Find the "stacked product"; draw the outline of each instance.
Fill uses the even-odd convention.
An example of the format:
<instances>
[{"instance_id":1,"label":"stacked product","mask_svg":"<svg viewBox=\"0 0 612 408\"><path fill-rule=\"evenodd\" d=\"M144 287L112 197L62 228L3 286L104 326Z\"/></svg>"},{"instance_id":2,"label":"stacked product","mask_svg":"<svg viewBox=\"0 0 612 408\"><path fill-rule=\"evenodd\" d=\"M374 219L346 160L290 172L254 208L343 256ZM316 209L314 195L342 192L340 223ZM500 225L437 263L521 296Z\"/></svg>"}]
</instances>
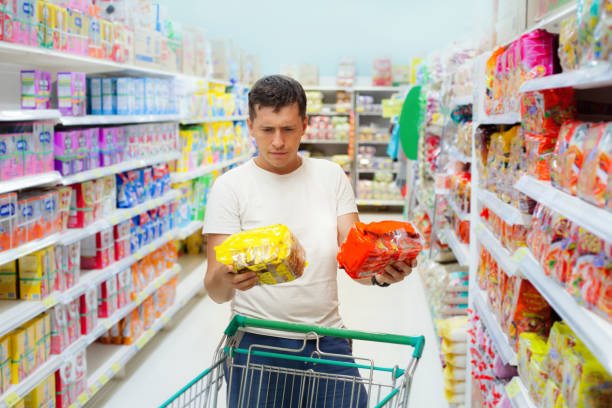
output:
<instances>
[{"instance_id":1,"label":"stacked product","mask_svg":"<svg viewBox=\"0 0 612 408\"><path fill-rule=\"evenodd\" d=\"M231 91L227 91L225 86L220 84L208 83L204 81L198 81L196 85L185 95L181 99L181 115L196 120L214 117L235 116L247 115L248 111L248 106L247 93L244 88L237 86L232 87Z\"/></svg>"},{"instance_id":2,"label":"stacked product","mask_svg":"<svg viewBox=\"0 0 612 408\"><path fill-rule=\"evenodd\" d=\"M388 129L381 129L374 126L374 124L370 124L369 126L362 126L359 128L358 137L359 142L390 142L390 135Z\"/></svg>"},{"instance_id":3,"label":"stacked product","mask_svg":"<svg viewBox=\"0 0 612 408\"><path fill-rule=\"evenodd\" d=\"M327 140L348 141L348 138L350 129L349 118L345 116L336 116L332 117L328 116L310 116L309 125L303 140Z\"/></svg>"},{"instance_id":4,"label":"stacked product","mask_svg":"<svg viewBox=\"0 0 612 408\"><path fill-rule=\"evenodd\" d=\"M428 301L436 319L442 320L455 316L466 315L467 311L468 297L468 272L464 270L454 270L427 259L419 268L426 290Z\"/></svg>"},{"instance_id":5,"label":"stacked product","mask_svg":"<svg viewBox=\"0 0 612 408\"><path fill-rule=\"evenodd\" d=\"M323 93L319 91L306 91L307 105L307 113L312 114L320 113L323 109Z\"/></svg>"},{"instance_id":6,"label":"stacked product","mask_svg":"<svg viewBox=\"0 0 612 408\"><path fill-rule=\"evenodd\" d=\"M88 387L87 380L87 365L86 350L82 350L64 361L63 365L55 373L56 398L55 403L57 408L67 408L71 405L76 402L78 397L86 391Z\"/></svg>"},{"instance_id":7,"label":"stacked product","mask_svg":"<svg viewBox=\"0 0 612 408\"><path fill-rule=\"evenodd\" d=\"M53 133L53 122L42 122L14 123L4 123L0 125L0 144L2 148L0 154L0 181L7 181L19 177L49 172L54 170L53 160L54 156Z\"/></svg>"},{"instance_id":8,"label":"stacked product","mask_svg":"<svg viewBox=\"0 0 612 408\"><path fill-rule=\"evenodd\" d=\"M468 329L468 321L467 316L457 316L451 318L436 320L437 329L437 333L441 340L441 356L443 368L444 388L444 394L447 401L452 404L466 404L466 390L467 360L466 355L467 351Z\"/></svg>"},{"instance_id":9,"label":"stacked product","mask_svg":"<svg viewBox=\"0 0 612 408\"><path fill-rule=\"evenodd\" d=\"M471 180L471 173L468 171L460 171L450 176L450 189L451 193L447 198L453 202L455 208L460 212L464 214L470 214ZM451 224L454 228L455 233L462 243L469 243L469 236L470 224L469 220L461 220L456 211L453 211L453 215Z\"/></svg>"},{"instance_id":10,"label":"stacked product","mask_svg":"<svg viewBox=\"0 0 612 408\"><path fill-rule=\"evenodd\" d=\"M378 113L382 113L382 105L374 103L374 97L370 95L359 95L357 100L357 104L356 111L363 113L370 113L374 114Z\"/></svg>"}]
</instances>

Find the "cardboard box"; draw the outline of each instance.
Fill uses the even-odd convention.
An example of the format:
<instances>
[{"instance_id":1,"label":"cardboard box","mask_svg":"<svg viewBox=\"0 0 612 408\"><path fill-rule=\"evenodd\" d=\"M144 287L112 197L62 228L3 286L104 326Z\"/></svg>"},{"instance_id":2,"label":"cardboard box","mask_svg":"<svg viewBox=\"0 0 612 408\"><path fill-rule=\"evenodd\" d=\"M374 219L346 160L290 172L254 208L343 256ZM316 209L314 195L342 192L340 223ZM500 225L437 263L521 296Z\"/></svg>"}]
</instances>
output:
<instances>
[{"instance_id":1,"label":"cardboard box","mask_svg":"<svg viewBox=\"0 0 612 408\"><path fill-rule=\"evenodd\" d=\"M18 295L18 285L17 262L13 261L0 266L0 299L17 299Z\"/></svg>"},{"instance_id":2,"label":"cardboard box","mask_svg":"<svg viewBox=\"0 0 612 408\"><path fill-rule=\"evenodd\" d=\"M25 300L41 300L49 294L48 287L47 288L48 281L47 277L51 270L54 259L54 252L49 248L24 256L18 260L19 264L19 277L20 299Z\"/></svg>"},{"instance_id":3,"label":"cardboard box","mask_svg":"<svg viewBox=\"0 0 612 408\"><path fill-rule=\"evenodd\" d=\"M70 116L81 116L86 115L87 108L86 97L86 77L85 73L79 72L57 72L56 96L57 95L58 108L63 115Z\"/></svg>"},{"instance_id":4,"label":"cardboard box","mask_svg":"<svg viewBox=\"0 0 612 408\"><path fill-rule=\"evenodd\" d=\"M50 109L51 89L51 76L50 72L35 70L29 70L25 71L21 71L21 105L22 109Z\"/></svg>"},{"instance_id":5,"label":"cardboard box","mask_svg":"<svg viewBox=\"0 0 612 408\"><path fill-rule=\"evenodd\" d=\"M10 334L1 338L0 339L0 393L4 393L10 387L11 381L11 366L10 343Z\"/></svg>"},{"instance_id":6,"label":"cardboard box","mask_svg":"<svg viewBox=\"0 0 612 408\"><path fill-rule=\"evenodd\" d=\"M40 383L24 398L25 408L39 408L46 407L48 408L55 407L55 373L54 373Z\"/></svg>"},{"instance_id":7,"label":"cardboard box","mask_svg":"<svg viewBox=\"0 0 612 408\"><path fill-rule=\"evenodd\" d=\"M138 28L134 30L134 57L136 65L151 68L159 68L160 51L161 41L161 36L158 32L150 30Z\"/></svg>"},{"instance_id":8,"label":"cardboard box","mask_svg":"<svg viewBox=\"0 0 612 408\"><path fill-rule=\"evenodd\" d=\"M15 329L10 336L10 344L11 370L11 384L18 384L27 376L26 363L26 354L28 341L27 336L27 331L23 328Z\"/></svg>"}]
</instances>

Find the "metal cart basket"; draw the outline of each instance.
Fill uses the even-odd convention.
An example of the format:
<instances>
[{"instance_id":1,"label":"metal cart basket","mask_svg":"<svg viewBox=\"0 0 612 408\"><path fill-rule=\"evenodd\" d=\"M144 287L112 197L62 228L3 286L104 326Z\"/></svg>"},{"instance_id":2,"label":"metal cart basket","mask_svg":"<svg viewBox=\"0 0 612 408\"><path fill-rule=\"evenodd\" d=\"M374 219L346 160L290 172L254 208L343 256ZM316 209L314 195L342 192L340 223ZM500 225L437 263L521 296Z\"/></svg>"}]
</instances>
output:
<instances>
[{"instance_id":1,"label":"metal cart basket","mask_svg":"<svg viewBox=\"0 0 612 408\"><path fill-rule=\"evenodd\" d=\"M388 334L378 334L342 329L337 329L248 318L238 315L232 319L216 351L213 365L199 375L163 404L160 408L196 408L225 406L245 408L264 407L317 407L407 407L412 379L425 344L424 336L412 337ZM377 366L372 359L326 353L319 348L319 343L324 336L412 346L414 350L406 368ZM253 344L247 349L238 348L243 330L250 327L278 331L303 334L303 346L297 350ZM362 370L362 375L340 375L326 372L325 365ZM270 358L294 364L304 364L307 369L286 368L287 364L269 365ZM314 342L314 352L304 355L307 342ZM380 381L381 377L389 380Z\"/></svg>"}]
</instances>

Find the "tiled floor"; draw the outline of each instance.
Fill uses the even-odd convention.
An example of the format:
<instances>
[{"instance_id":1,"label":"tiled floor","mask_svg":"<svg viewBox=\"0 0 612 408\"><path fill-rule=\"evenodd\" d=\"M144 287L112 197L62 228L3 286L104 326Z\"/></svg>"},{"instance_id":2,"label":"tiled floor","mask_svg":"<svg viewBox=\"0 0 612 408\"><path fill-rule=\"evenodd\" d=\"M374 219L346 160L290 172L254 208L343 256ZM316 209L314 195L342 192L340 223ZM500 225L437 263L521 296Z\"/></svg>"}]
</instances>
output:
<instances>
[{"instance_id":1,"label":"tiled floor","mask_svg":"<svg viewBox=\"0 0 612 408\"><path fill-rule=\"evenodd\" d=\"M210 364L214 353L229 318L229 305L217 305L206 297L199 297L186 307L173 328L160 333L126 366L126 377L122 380L112 380L92 401L91 406L101 408L134 407L157 407ZM414 273L401 283L387 288L375 288L356 284L340 270L339 277L339 295L341 303L341 313L348 328L360 330L411 335L425 334L427 343L424 354L416 371L409 407L447 408L443 393L441 368L437 354L436 338L418 274ZM409 360L412 350L405 347L394 346L363 342L355 342L354 355L373 358L377 365L404 366ZM382 219L399 218L401 214L371 213L361 215L362 221L368 222ZM385 375L380 381L388 381L389 377Z\"/></svg>"}]
</instances>

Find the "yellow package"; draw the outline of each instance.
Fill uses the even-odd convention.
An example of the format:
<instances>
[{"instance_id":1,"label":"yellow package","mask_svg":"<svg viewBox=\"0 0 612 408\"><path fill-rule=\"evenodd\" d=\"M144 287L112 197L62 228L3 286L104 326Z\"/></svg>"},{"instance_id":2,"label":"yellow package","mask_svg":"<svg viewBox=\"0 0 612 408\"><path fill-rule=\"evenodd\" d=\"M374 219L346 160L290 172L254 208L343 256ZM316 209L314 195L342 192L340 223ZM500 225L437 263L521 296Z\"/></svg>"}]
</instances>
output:
<instances>
[{"instance_id":1,"label":"yellow package","mask_svg":"<svg viewBox=\"0 0 612 408\"><path fill-rule=\"evenodd\" d=\"M590 353L586 356L586 360L582 368L582 375L578 390L578 408L603 408L612 406L612 377L594 357Z\"/></svg>"},{"instance_id":2,"label":"yellow package","mask_svg":"<svg viewBox=\"0 0 612 408\"><path fill-rule=\"evenodd\" d=\"M544 368L547 372L550 378L557 384L562 384L562 379L563 361L562 355L563 351L580 343L571 329L567 324L561 321L556 321L551 328L547 344L548 344L548 352L547 357L544 361Z\"/></svg>"},{"instance_id":3,"label":"yellow package","mask_svg":"<svg viewBox=\"0 0 612 408\"><path fill-rule=\"evenodd\" d=\"M443 369L443 377L446 384L450 384L466 380L466 368L458 368L448 365Z\"/></svg>"},{"instance_id":4,"label":"yellow package","mask_svg":"<svg viewBox=\"0 0 612 408\"><path fill-rule=\"evenodd\" d=\"M18 294L17 287L18 279L17 268L17 264L15 260L6 264L0 266L0 299L17 299Z\"/></svg>"},{"instance_id":5,"label":"yellow package","mask_svg":"<svg viewBox=\"0 0 612 408\"><path fill-rule=\"evenodd\" d=\"M54 403L55 397L55 374L52 374L35 387L24 399L24 408L38 408L40 407L51 406L51 403Z\"/></svg>"},{"instance_id":6,"label":"yellow package","mask_svg":"<svg viewBox=\"0 0 612 408\"><path fill-rule=\"evenodd\" d=\"M36 366L42 365L48 358L50 354L50 336L51 332L50 321L50 316L45 313L34 319L35 333L35 340Z\"/></svg>"},{"instance_id":7,"label":"yellow package","mask_svg":"<svg viewBox=\"0 0 612 408\"><path fill-rule=\"evenodd\" d=\"M50 264L51 260L49 254L54 252L48 249L44 249L25 256L19 259L19 278L20 298L23 300L40 300L46 295L47 285L47 275L51 266Z\"/></svg>"},{"instance_id":8,"label":"yellow package","mask_svg":"<svg viewBox=\"0 0 612 408\"><path fill-rule=\"evenodd\" d=\"M554 381L549 378L546 384L544 394L542 401L542 408L554 408L556 404L558 398L560 394L560 389Z\"/></svg>"},{"instance_id":9,"label":"yellow package","mask_svg":"<svg viewBox=\"0 0 612 408\"><path fill-rule=\"evenodd\" d=\"M19 384L26 376L26 363L27 337L26 330L22 328L15 329L10 336L10 346L11 368L11 384Z\"/></svg>"},{"instance_id":10,"label":"yellow package","mask_svg":"<svg viewBox=\"0 0 612 408\"><path fill-rule=\"evenodd\" d=\"M554 408L569 408L562 394L560 394L557 399L556 404L555 402Z\"/></svg>"},{"instance_id":11,"label":"yellow package","mask_svg":"<svg viewBox=\"0 0 612 408\"><path fill-rule=\"evenodd\" d=\"M436 320L436 323L438 334L441 338L447 339L454 342L461 341L466 341L467 339L468 320L467 316L457 316L452 318Z\"/></svg>"},{"instance_id":12,"label":"yellow package","mask_svg":"<svg viewBox=\"0 0 612 408\"><path fill-rule=\"evenodd\" d=\"M441 353L445 355L449 355L453 354L460 355L467 353L467 346L465 342L452 342L443 337L441 345Z\"/></svg>"},{"instance_id":13,"label":"yellow package","mask_svg":"<svg viewBox=\"0 0 612 408\"><path fill-rule=\"evenodd\" d=\"M242 273L248 271L255 271L259 278L259 284L277 284L291 281L301 276L307 264L304 250L295 236L283 225L276 225L237 233L229 237L220 245L215 248L217 260L226 265L232 265L235 273Z\"/></svg>"},{"instance_id":14,"label":"yellow package","mask_svg":"<svg viewBox=\"0 0 612 408\"><path fill-rule=\"evenodd\" d=\"M25 408L25 401L24 399L20 399L16 404L11 407L13 408Z\"/></svg>"},{"instance_id":15,"label":"yellow package","mask_svg":"<svg viewBox=\"0 0 612 408\"><path fill-rule=\"evenodd\" d=\"M466 385L465 381L450 381L446 382L446 380L444 386L446 394L464 394L466 391Z\"/></svg>"},{"instance_id":16,"label":"yellow package","mask_svg":"<svg viewBox=\"0 0 612 408\"><path fill-rule=\"evenodd\" d=\"M548 352L548 347L543 338L535 333L521 333L519 338L517 354L518 360L518 369L519 375L524 382L527 383L529 376L529 365L531 358L535 355L543 358Z\"/></svg>"},{"instance_id":17,"label":"yellow package","mask_svg":"<svg viewBox=\"0 0 612 408\"><path fill-rule=\"evenodd\" d=\"M37 367L36 362L36 323L33 319L21 327L26 330L25 331L26 336L25 341L25 365L26 375L28 375L34 371Z\"/></svg>"},{"instance_id":18,"label":"yellow package","mask_svg":"<svg viewBox=\"0 0 612 408\"><path fill-rule=\"evenodd\" d=\"M578 407L579 396L578 394L580 385L582 369L586 360L585 357L591 353L582 345L575 345L577 346L565 349L562 354L562 359L564 360L562 373L561 392L568 406L574 407Z\"/></svg>"},{"instance_id":19,"label":"yellow package","mask_svg":"<svg viewBox=\"0 0 612 408\"><path fill-rule=\"evenodd\" d=\"M0 338L0 394L4 393L7 390L11 383L11 367L10 344L10 339L9 335L4 337Z\"/></svg>"},{"instance_id":20,"label":"yellow package","mask_svg":"<svg viewBox=\"0 0 612 408\"><path fill-rule=\"evenodd\" d=\"M542 362L543 356L534 354L531 358L529 364L529 382L528 388L533 400L537 406L541 406L548 378L547 374L542 367Z\"/></svg>"},{"instance_id":21,"label":"yellow package","mask_svg":"<svg viewBox=\"0 0 612 408\"><path fill-rule=\"evenodd\" d=\"M445 354L444 357L444 361L447 365L451 365L455 367L459 367L463 368L467 367L467 358L465 354Z\"/></svg>"}]
</instances>

